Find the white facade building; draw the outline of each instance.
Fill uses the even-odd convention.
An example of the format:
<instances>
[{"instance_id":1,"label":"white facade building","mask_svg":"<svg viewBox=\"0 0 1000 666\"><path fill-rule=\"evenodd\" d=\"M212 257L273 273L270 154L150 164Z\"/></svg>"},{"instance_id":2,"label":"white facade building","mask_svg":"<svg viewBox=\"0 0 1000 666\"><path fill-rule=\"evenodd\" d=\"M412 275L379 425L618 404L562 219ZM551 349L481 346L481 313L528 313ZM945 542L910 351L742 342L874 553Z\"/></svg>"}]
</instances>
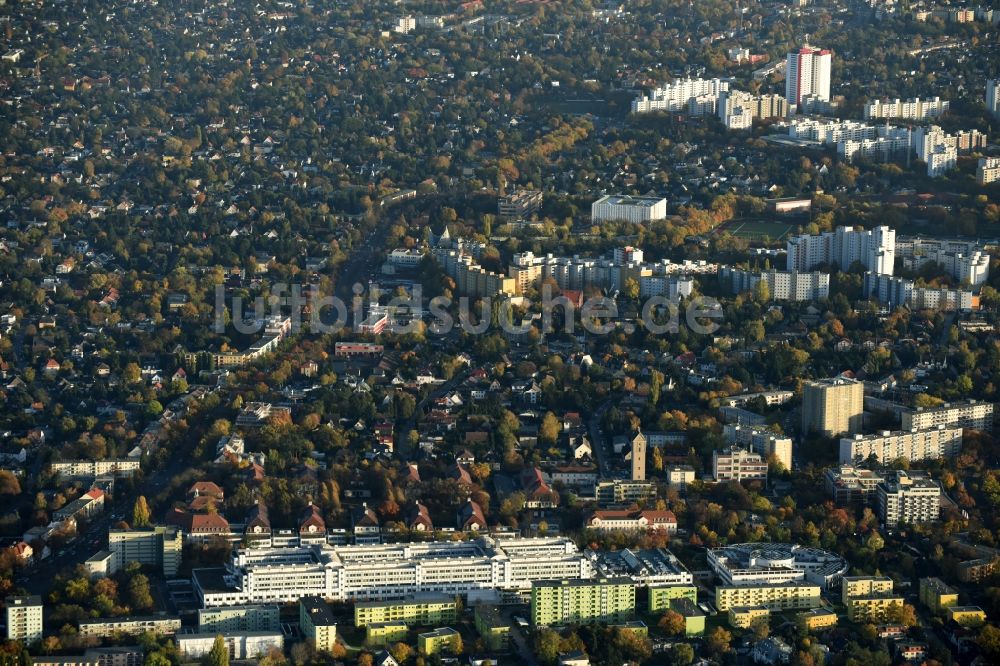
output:
<instances>
[{"instance_id":1,"label":"white facade building","mask_svg":"<svg viewBox=\"0 0 1000 666\"><path fill-rule=\"evenodd\" d=\"M946 403L937 407L908 410L903 411L901 415L902 426L904 430L935 428L939 426L947 426L989 431L993 431L994 415L994 403L969 400L961 403Z\"/></svg>"},{"instance_id":2,"label":"white facade building","mask_svg":"<svg viewBox=\"0 0 1000 666\"><path fill-rule=\"evenodd\" d=\"M941 489L938 483L922 475L897 470L894 477L879 484L876 489L876 506L879 517L886 527L894 527L900 524L909 524L933 521L937 520L940 514Z\"/></svg>"},{"instance_id":3,"label":"white facade building","mask_svg":"<svg viewBox=\"0 0 1000 666\"><path fill-rule=\"evenodd\" d=\"M949 108L949 102L942 100L938 97L924 100L918 98L913 98L902 101L898 98L891 100L875 100L865 105L864 110L864 119L903 119L922 120L936 118L947 112Z\"/></svg>"},{"instance_id":4,"label":"white facade building","mask_svg":"<svg viewBox=\"0 0 1000 666\"><path fill-rule=\"evenodd\" d=\"M858 434L840 439L840 464L849 464L865 461L873 456L881 464L888 464L903 458L911 462L955 456L961 451L963 429L942 425L928 430L904 431L883 431L872 434Z\"/></svg>"},{"instance_id":5,"label":"white facade building","mask_svg":"<svg viewBox=\"0 0 1000 666\"><path fill-rule=\"evenodd\" d=\"M239 549L224 569L198 569L193 572L194 585L204 607L265 603L290 603L304 596L314 595L335 601L393 599L423 592L437 592L455 595L484 590L516 590L529 588L532 580L591 578L595 575L592 565L577 549L572 541L563 537L495 540L484 535L474 540L461 542L443 541L412 543Z\"/></svg>"},{"instance_id":6,"label":"white facade building","mask_svg":"<svg viewBox=\"0 0 1000 666\"><path fill-rule=\"evenodd\" d=\"M983 185L989 184L995 182L1000 181L1000 157L990 157L988 158L981 158L978 160L977 173L977 180L978 184Z\"/></svg>"},{"instance_id":7,"label":"white facade building","mask_svg":"<svg viewBox=\"0 0 1000 666\"><path fill-rule=\"evenodd\" d=\"M707 557L708 565L724 585L737 586L750 586L804 581L829 589L850 569L846 560L835 553L794 544L759 542L728 545L708 550Z\"/></svg>"},{"instance_id":8,"label":"white facade building","mask_svg":"<svg viewBox=\"0 0 1000 666\"><path fill-rule=\"evenodd\" d=\"M818 235L805 234L791 238L786 242L787 254L787 268L791 271L813 271L818 265L836 263L842 270L846 270L857 260L868 270L879 274L892 275L895 257L895 231L886 226L880 226L869 230L855 230L848 227L839 227L833 232L828 232Z\"/></svg>"},{"instance_id":9,"label":"white facade building","mask_svg":"<svg viewBox=\"0 0 1000 666\"><path fill-rule=\"evenodd\" d=\"M791 105L798 107L806 97L825 102L830 101L830 85L832 58L832 54L829 50L815 49L807 45L797 51L790 52L787 57L785 97Z\"/></svg>"},{"instance_id":10,"label":"white facade building","mask_svg":"<svg viewBox=\"0 0 1000 666\"><path fill-rule=\"evenodd\" d=\"M724 424L723 434L727 442L747 446L766 460L772 456L788 470L792 470L792 460L793 442L791 438L779 435L768 429L736 424Z\"/></svg>"},{"instance_id":11,"label":"white facade building","mask_svg":"<svg viewBox=\"0 0 1000 666\"><path fill-rule=\"evenodd\" d=\"M763 281L767 283L771 300L805 301L826 298L829 294L830 275L826 273L797 271L782 271L774 270L755 272L723 266L719 269L719 279L733 294L753 290L759 282Z\"/></svg>"},{"instance_id":12,"label":"white facade building","mask_svg":"<svg viewBox=\"0 0 1000 666\"><path fill-rule=\"evenodd\" d=\"M655 111L689 111L693 108L700 114L711 114L715 112L715 101L721 92L729 91L729 82L716 78L711 80L699 79L681 79L652 90L649 96L640 96L632 101L631 109L633 113L645 113Z\"/></svg>"},{"instance_id":13,"label":"white facade building","mask_svg":"<svg viewBox=\"0 0 1000 666\"><path fill-rule=\"evenodd\" d=\"M591 216L593 222L625 220L634 223L642 223L664 219L667 213L667 203L665 198L619 195L607 195L592 203Z\"/></svg>"},{"instance_id":14,"label":"white facade building","mask_svg":"<svg viewBox=\"0 0 1000 666\"><path fill-rule=\"evenodd\" d=\"M760 454L747 450L735 447L722 451L713 451L713 476L716 481L720 482L737 481L767 481L768 463Z\"/></svg>"},{"instance_id":15,"label":"white facade building","mask_svg":"<svg viewBox=\"0 0 1000 666\"><path fill-rule=\"evenodd\" d=\"M985 96L985 102L987 110L996 117L1000 118L1000 79L991 79L987 81Z\"/></svg>"},{"instance_id":16,"label":"white facade building","mask_svg":"<svg viewBox=\"0 0 1000 666\"><path fill-rule=\"evenodd\" d=\"M283 635L279 632L247 632L237 633L221 634L231 660L247 660L265 656L272 650L282 651L284 647ZM200 659L210 653L215 642L216 636L220 634L212 633L196 633L192 634L178 634L175 638L178 651L185 660L191 661Z\"/></svg>"}]
</instances>

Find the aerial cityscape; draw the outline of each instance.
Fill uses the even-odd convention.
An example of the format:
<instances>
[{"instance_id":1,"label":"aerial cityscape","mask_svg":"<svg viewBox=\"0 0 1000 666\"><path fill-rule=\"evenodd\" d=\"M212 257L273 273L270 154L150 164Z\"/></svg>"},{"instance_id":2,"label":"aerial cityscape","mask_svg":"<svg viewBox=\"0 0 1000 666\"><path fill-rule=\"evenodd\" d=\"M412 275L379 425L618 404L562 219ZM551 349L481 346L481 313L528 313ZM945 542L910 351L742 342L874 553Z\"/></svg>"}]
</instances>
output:
<instances>
[{"instance_id":1,"label":"aerial cityscape","mask_svg":"<svg viewBox=\"0 0 1000 666\"><path fill-rule=\"evenodd\" d=\"M172 666L176 665L513 666L733 665L854 666L1000 664L1000 309L1000 0L184 0L0 0L0 666Z\"/></svg>"}]
</instances>

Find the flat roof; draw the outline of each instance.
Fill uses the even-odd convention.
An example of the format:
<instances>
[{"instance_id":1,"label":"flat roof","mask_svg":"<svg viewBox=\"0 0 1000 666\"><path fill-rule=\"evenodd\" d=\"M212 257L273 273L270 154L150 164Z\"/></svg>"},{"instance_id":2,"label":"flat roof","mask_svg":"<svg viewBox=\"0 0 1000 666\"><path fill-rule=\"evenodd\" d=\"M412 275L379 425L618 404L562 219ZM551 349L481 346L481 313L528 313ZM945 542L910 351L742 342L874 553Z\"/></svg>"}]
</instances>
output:
<instances>
[{"instance_id":1,"label":"flat roof","mask_svg":"<svg viewBox=\"0 0 1000 666\"><path fill-rule=\"evenodd\" d=\"M624 585L633 586L634 582L629 577L617 577L613 578L576 579L558 580L552 580L536 581L532 582L532 587L565 587L588 586L617 585Z\"/></svg>"},{"instance_id":2,"label":"flat roof","mask_svg":"<svg viewBox=\"0 0 1000 666\"><path fill-rule=\"evenodd\" d=\"M309 616L312 623L316 626L332 626L336 625L336 620L328 604L321 598L317 596L305 596L300 599L300 604L305 610Z\"/></svg>"},{"instance_id":3,"label":"flat roof","mask_svg":"<svg viewBox=\"0 0 1000 666\"><path fill-rule=\"evenodd\" d=\"M456 603L454 596L442 593L430 592L424 592L410 595L400 600L386 600L357 602L355 605L360 608L373 608L425 603Z\"/></svg>"}]
</instances>

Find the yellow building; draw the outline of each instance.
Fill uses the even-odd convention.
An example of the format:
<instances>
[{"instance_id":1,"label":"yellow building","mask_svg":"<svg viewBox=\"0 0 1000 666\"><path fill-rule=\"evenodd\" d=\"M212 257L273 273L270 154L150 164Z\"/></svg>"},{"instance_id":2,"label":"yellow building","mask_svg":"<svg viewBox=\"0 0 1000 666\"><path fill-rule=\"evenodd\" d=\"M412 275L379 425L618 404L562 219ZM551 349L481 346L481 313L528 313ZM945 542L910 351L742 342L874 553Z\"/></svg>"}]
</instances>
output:
<instances>
[{"instance_id":1,"label":"yellow building","mask_svg":"<svg viewBox=\"0 0 1000 666\"><path fill-rule=\"evenodd\" d=\"M749 629L759 624L767 623L770 618L770 611L766 608L759 606L753 607L734 607L729 609L728 616L729 623L732 627L740 629Z\"/></svg>"},{"instance_id":2,"label":"yellow building","mask_svg":"<svg viewBox=\"0 0 1000 666\"><path fill-rule=\"evenodd\" d=\"M884 622L895 607L902 608L905 599L888 593L887 595L850 598L846 603L848 614L848 619L854 622Z\"/></svg>"},{"instance_id":3,"label":"yellow building","mask_svg":"<svg viewBox=\"0 0 1000 666\"><path fill-rule=\"evenodd\" d=\"M671 586L649 587L649 611L652 613L660 613L664 612L670 608L670 602L675 599L685 598L696 604L697 600L697 589L692 585L673 585Z\"/></svg>"},{"instance_id":4,"label":"yellow building","mask_svg":"<svg viewBox=\"0 0 1000 666\"><path fill-rule=\"evenodd\" d=\"M984 610L977 606L956 606L946 608L948 620L952 620L961 625L974 627L982 625L986 622L986 614Z\"/></svg>"},{"instance_id":5,"label":"yellow building","mask_svg":"<svg viewBox=\"0 0 1000 666\"><path fill-rule=\"evenodd\" d=\"M358 602L355 606L355 626L362 627L372 624L395 622L402 622L409 626L424 626L455 622L458 614L458 603L455 597L442 594L428 593L414 596L403 601L390 601Z\"/></svg>"},{"instance_id":6,"label":"yellow building","mask_svg":"<svg viewBox=\"0 0 1000 666\"><path fill-rule=\"evenodd\" d=\"M801 613L797 616L807 631L813 631L827 628L835 626L839 620L835 612L823 609L811 609Z\"/></svg>"},{"instance_id":7,"label":"yellow building","mask_svg":"<svg viewBox=\"0 0 1000 666\"><path fill-rule=\"evenodd\" d=\"M893 590L893 582L891 578L880 576L854 576L848 577L846 576L842 578L842 600L846 605L849 599L854 598L868 596L890 594Z\"/></svg>"},{"instance_id":8,"label":"yellow building","mask_svg":"<svg viewBox=\"0 0 1000 666\"><path fill-rule=\"evenodd\" d=\"M370 646L376 646L385 645L406 639L408 635L408 628L406 624L402 622L387 622L366 625L366 644Z\"/></svg>"},{"instance_id":9,"label":"yellow building","mask_svg":"<svg viewBox=\"0 0 1000 666\"><path fill-rule=\"evenodd\" d=\"M336 622L331 610L324 600L315 596L307 596L300 599L299 608L300 624L304 637L314 645L316 650L332 652L336 643L337 633Z\"/></svg>"},{"instance_id":10,"label":"yellow building","mask_svg":"<svg viewBox=\"0 0 1000 666\"><path fill-rule=\"evenodd\" d=\"M921 578L919 581L919 597L921 602L936 613L943 613L947 608L958 605L958 592L938 578Z\"/></svg>"},{"instance_id":11,"label":"yellow building","mask_svg":"<svg viewBox=\"0 0 1000 666\"><path fill-rule=\"evenodd\" d=\"M720 586L716 588L716 605L720 611L727 611L731 608L761 606L770 610L809 609L820 605L820 587L812 584L790 582L784 583L738 586Z\"/></svg>"},{"instance_id":12,"label":"yellow building","mask_svg":"<svg viewBox=\"0 0 1000 666\"><path fill-rule=\"evenodd\" d=\"M855 576L842 578L842 600L847 608L849 621L858 622L879 622L885 620L890 612L895 606L902 607L904 601L902 597L893 594L893 582L891 578L880 576Z\"/></svg>"},{"instance_id":13,"label":"yellow building","mask_svg":"<svg viewBox=\"0 0 1000 666\"><path fill-rule=\"evenodd\" d=\"M418 634L418 648L421 653L428 655L434 655L442 652L451 653L456 653L461 651L462 643L460 633L449 627L443 627L430 632Z\"/></svg>"}]
</instances>

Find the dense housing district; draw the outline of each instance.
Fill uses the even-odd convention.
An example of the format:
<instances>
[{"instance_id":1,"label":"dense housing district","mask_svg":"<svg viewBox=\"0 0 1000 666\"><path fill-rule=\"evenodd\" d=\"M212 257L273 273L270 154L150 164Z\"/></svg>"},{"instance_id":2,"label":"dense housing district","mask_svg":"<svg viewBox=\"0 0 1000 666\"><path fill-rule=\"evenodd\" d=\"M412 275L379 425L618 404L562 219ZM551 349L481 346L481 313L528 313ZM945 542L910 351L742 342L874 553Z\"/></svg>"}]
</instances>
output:
<instances>
[{"instance_id":1,"label":"dense housing district","mask_svg":"<svg viewBox=\"0 0 1000 666\"><path fill-rule=\"evenodd\" d=\"M949 0L460 0L20 1L0 6L0 666L457 665L972 665L1000 663L1000 449L995 428L1000 370L1000 5Z\"/></svg>"}]
</instances>

